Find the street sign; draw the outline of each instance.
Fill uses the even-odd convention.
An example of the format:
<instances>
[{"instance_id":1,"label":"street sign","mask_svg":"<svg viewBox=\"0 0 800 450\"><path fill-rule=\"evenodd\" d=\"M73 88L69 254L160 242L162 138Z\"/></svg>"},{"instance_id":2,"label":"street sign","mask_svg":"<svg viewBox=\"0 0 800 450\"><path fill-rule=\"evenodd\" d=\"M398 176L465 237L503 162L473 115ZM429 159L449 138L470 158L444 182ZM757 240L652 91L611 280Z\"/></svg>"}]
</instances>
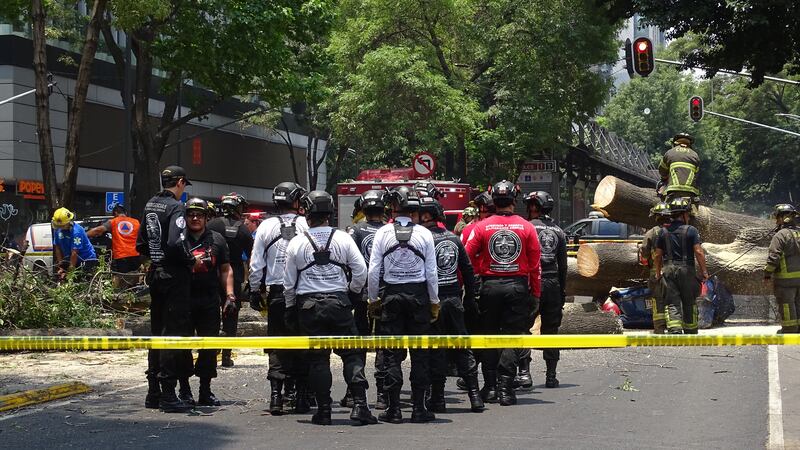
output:
<instances>
[{"instance_id":1,"label":"street sign","mask_svg":"<svg viewBox=\"0 0 800 450\"><path fill-rule=\"evenodd\" d=\"M533 160L522 163L521 172L556 172L557 164L555 160Z\"/></svg>"},{"instance_id":2,"label":"street sign","mask_svg":"<svg viewBox=\"0 0 800 450\"><path fill-rule=\"evenodd\" d=\"M436 166L436 160L430 153L426 152L420 152L414 156L413 163L413 169L417 176L422 177L430 177L434 173Z\"/></svg>"},{"instance_id":3,"label":"street sign","mask_svg":"<svg viewBox=\"0 0 800 450\"><path fill-rule=\"evenodd\" d=\"M124 205L124 192L106 192L105 201L105 213L111 213L114 207L119 204Z\"/></svg>"}]
</instances>

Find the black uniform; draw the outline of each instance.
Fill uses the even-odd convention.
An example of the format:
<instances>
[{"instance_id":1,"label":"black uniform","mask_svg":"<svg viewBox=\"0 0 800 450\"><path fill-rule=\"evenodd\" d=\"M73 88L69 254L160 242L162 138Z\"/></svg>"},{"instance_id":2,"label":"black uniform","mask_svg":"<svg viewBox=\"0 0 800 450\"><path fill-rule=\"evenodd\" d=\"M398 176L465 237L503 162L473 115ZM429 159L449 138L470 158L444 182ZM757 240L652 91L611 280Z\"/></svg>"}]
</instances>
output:
<instances>
[{"instance_id":1,"label":"black uniform","mask_svg":"<svg viewBox=\"0 0 800 450\"><path fill-rule=\"evenodd\" d=\"M195 239L191 233L187 233L187 239L194 255L203 255L203 265L192 269L191 295L191 319L193 330L198 336L218 336L220 325L220 270L221 266L230 262L228 250L225 240L220 234L207 228L203 233ZM198 355L194 368L194 374L202 379L213 378L217 376L216 365L216 356L217 350L199 350Z\"/></svg>"},{"instance_id":2,"label":"black uniform","mask_svg":"<svg viewBox=\"0 0 800 450\"><path fill-rule=\"evenodd\" d=\"M140 254L148 256L152 262L147 275L151 299L150 309L151 317L151 331L153 335L174 336L191 336L193 332L190 317L191 304L190 299L191 269L195 261L185 236L186 221L184 205L176 199L170 191L164 190L149 200L144 209L143 215L144 219L137 240L137 249ZM187 350L150 350L148 356L148 378L155 377L157 372L159 379L173 381L191 376L193 371L191 351Z\"/></svg>"},{"instance_id":3,"label":"black uniform","mask_svg":"<svg viewBox=\"0 0 800 450\"><path fill-rule=\"evenodd\" d=\"M697 308L695 301L700 292L700 285L695 268L694 246L702 243L698 230L678 219L674 219L670 225L661 229L656 241L656 247L663 251L662 286L667 312L667 331L673 333L681 331L687 334L698 334Z\"/></svg>"},{"instance_id":4,"label":"black uniform","mask_svg":"<svg viewBox=\"0 0 800 450\"><path fill-rule=\"evenodd\" d=\"M541 276L542 282L539 314L541 319L541 335L557 334L562 321L567 272L567 261L566 238L562 229L548 216L543 216L539 218L531 220L537 231L541 250ZM559 360L560 354L559 349L544 349L543 354L544 360ZM530 354L528 349L528 360L530 360Z\"/></svg>"},{"instance_id":5,"label":"black uniform","mask_svg":"<svg viewBox=\"0 0 800 450\"><path fill-rule=\"evenodd\" d=\"M207 228L216 232L223 236L230 254L230 264L232 268L234 281L234 294L236 298L236 311L223 318L222 328L226 336L235 337L238 325L238 312L241 307L241 302L243 298L241 290L245 279L245 275L243 255L250 259L254 241L253 236L242 221L229 217L218 217L207 223Z\"/></svg>"}]
</instances>

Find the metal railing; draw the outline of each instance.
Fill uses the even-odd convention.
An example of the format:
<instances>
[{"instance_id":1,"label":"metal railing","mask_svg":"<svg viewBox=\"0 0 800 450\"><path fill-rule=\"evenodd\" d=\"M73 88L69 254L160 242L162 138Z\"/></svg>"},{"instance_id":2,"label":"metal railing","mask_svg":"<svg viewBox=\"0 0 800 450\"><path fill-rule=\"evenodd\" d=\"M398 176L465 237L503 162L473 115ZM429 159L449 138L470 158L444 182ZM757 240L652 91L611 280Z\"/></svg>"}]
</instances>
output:
<instances>
[{"instance_id":1,"label":"metal railing","mask_svg":"<svg viewBox=\"0 0 800 450\"><path fill-rule=\"evenodd\" d=\"M634 175L648 179L657 180L656 170L646 153L593 121L582 123L572 123L572 141L567 144L583 148L595 157L612 166Z\"/></svg>"}]
</instances>

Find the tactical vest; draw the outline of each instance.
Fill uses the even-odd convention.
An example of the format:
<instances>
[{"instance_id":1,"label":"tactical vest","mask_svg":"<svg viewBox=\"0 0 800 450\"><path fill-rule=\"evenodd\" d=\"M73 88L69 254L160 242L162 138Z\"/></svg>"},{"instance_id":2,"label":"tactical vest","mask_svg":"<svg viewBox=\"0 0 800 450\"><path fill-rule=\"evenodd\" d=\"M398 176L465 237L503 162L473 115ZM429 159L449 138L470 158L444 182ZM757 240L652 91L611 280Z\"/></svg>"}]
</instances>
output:
<instances>
[{"instance_id":1,"label":"tactical vest","mask_svg":"<svg viewBox=\"0 0 800 450\"><path fill-rule=\"evenodd\" d=\"M409 242L413 234L414 224L410 224L405 226L395 221L394 226L395 239L399 242L392 246L384 253L383 258L385 259L388 255L401 248L408 249L424 262L425 258L424 254L413 246L409 244Z\"/></svg>"},{"instance_id":2,"label":"tactical vest","mask_svg":"<svg viewBox=\"0 0 800 450\"><path fill-rule=\"evenodd\" d=\"M694 266L694 253L687 245L687 237L689 226L685 224L680 226L674 231L669 231L666 227L661 230L660 234L664 240L665 244L665 249L663 259L665 265L681 265ZM679 259L674 259L673 246L671 235L677 235L682 257Z\"/></svg>"},{"instance_id":3,"label":"tactical vest","mask_svg":"<svg viewBox=\"0 0 800 450\"><path fill-rule=\"evenodd\" d=\"M294 286L295 290L299 283L301 273L307 270L314 266L319 266L334 265L342 269L348 283L352 280L352 270L348 265L331 259L331 253L329 249L334 235L337 230L332 229L324 246L321 248L317 246L314 240L308 231L304 232L304 234L314 250L313 255L313 259L309 264L297 270L297 277Z\"/></svg>"}]
</instances>

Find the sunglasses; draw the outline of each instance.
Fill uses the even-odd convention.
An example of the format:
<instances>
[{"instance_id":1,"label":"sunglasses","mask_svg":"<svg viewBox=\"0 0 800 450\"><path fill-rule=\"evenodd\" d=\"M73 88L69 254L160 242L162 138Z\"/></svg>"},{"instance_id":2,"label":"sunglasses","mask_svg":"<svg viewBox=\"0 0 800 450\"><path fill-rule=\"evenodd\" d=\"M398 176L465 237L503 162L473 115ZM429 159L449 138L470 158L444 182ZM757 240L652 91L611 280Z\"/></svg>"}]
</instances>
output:
<instances>
[{"instance_id":1,"label":"sunglasses","mask_svg":"<svg viewBox=\"0 0 800 450\"><path fill-rule=\"evenodd\" d=\"M205 218L205 213L200 213L195 212L191 213L188 213L187 216L190 219L194 219Z\"/></svg>"}]
</instances>

